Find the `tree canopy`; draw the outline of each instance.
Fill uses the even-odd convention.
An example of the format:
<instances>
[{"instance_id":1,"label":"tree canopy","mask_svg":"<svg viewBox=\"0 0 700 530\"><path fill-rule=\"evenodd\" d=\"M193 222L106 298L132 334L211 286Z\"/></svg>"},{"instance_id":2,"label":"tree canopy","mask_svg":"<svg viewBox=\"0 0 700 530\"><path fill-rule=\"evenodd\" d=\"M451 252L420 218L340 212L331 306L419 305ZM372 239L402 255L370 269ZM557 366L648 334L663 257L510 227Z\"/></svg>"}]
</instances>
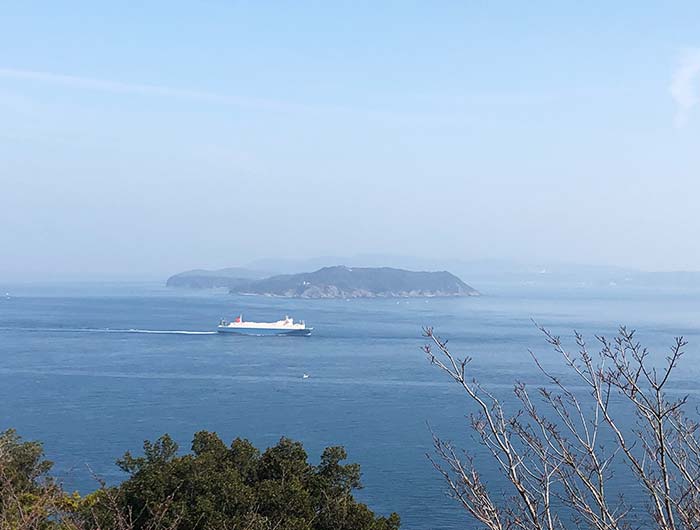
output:
<instances>
[{"instance_id":1,"label":"tree canopy","mask_svg":"<svg viewBox=\"0 0 700 530\"><path fill-rule=\"evenodd\" d=\"M205 530L241 529L260 530L395 530L399 528L399 517L395 513L387 517L377 516L365 505L354 500L353 491L361 487L359 465L343 463L348 456L343 447L329 447L324 450L318 465L311 464L301 443L285 438L263 452L246 440L237 438L228 447L216 433L202 431L195 434L190 453L180 454L178 446L167 433L155 441L144 441L143 455L135 456L128 451L116 464L129 476L121 485L103 486L82 498L68 496L47 476L52 464L43 459L43 449L38 442L24 442L11 430L0 435L0 468L3 478L0 490L3 500L29 495L28 502L40 505L39 499L51 492L51 509L43 509L41 520L34 526L13 525L19 530L55 527L63 529L120 530L198 529Z\"/></svg>"},{"instance_id":2,"label":"tree canopy","mask_svg":"<svg viewBox=\"0 0 700 530\"><path fill-rule=\"evenodd\" d=\"M11 429L0 433L0 529L29 530L69 529L68 521L70 512L77 507L76 496L66 495L59 486L48 474L53 463L45 459L41 443L32 441L23 441L16 431Z\"/></svg>"}]
</instances>

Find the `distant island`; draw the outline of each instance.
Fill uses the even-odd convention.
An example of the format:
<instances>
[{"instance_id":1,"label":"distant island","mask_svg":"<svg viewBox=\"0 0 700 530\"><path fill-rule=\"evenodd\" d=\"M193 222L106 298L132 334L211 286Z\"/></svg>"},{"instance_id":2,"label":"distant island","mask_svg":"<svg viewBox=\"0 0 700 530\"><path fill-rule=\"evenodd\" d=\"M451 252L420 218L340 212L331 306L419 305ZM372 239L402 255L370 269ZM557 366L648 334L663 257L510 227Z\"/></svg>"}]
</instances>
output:
<instances>
[{"instance_id":1,"label":"distant island","mask_svg":"<svg viewBox=\"0 0 700 530\"><path fill-rule=\"evenodd\" d=\"M248 285L251 281L261 279L269 275L247 269L235 267L216 270L209 270L199 269L187 271L173 275L166 282L166 287L180 287L196 289L206 289L219 288L234 289Z\"/></svg>"},{"instance_id":2,"label":"distant island","mask_svg":"<svg viewBox=\"0 0 700 530\"><path fill-rule=\"evenodd\" d=\"M453 274L446 271L432 272L418 272L386 267L372 268L336 266L322 268L314 272L276 275L265 278L255 278L255 273L246 270L248 277L242 277L241 272L245 269L224 269L217 271L196 270L177 274L167 280L166 285L172 287L205 288L227 288L232 294L249 294L295 298L319 299L324 298L385 298L478 296L480 293Z\"/></svg>"}]
</instances>

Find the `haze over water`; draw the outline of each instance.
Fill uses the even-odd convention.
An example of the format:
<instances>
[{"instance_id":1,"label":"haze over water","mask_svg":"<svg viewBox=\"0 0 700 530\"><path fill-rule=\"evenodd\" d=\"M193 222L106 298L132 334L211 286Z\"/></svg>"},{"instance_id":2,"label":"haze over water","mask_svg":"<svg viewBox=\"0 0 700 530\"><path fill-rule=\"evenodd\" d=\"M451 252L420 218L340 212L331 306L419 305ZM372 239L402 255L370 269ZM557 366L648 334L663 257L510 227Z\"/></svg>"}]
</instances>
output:
<instances>
[{"instance_id":1,"label":"haze over water","mask_svg":"<svg viewBox=\"0 0 700 530\"><path fill-rule=\"evenodd\" d=\"M473 356L471 372L508 402L515 379L537 385L540 381L526 349L531 348L554 370L562 369L530 321L532 317L561 335L579 329L593 342L593 333L613 334L619 322L639 329L639 338L662 356L676 334L684 334L690 342L681 370L677 371L673 389L695 398L700 370L700 291L606 288L594 289L490 286L479 298L387 300L293 300L232 296L218 292L169 291L157 284L114 284L5 286L12 298L0 300L0 342L2 349L0 372L0 425L14 427L26 438L42 440L67 488L85 492L95 488L90 469L112 483L123 478L113 462L127 450L139 453L142 442L168 432L187 450L193 433L201 429L216 430L227 442L240 435L265 448L284 435L302 441L314 462L324 446L339 444L347 447L350 461L362 464L364 486L358 497L380 512L398 511L405 529L464 528L466 519L456 504L445 496L445 486L424 455L431 450L431 430L479 451L463 417L470 412L458 393L428 362L420 350L422 325L434 325L455 351ZM242 312L250 319L271 319L287 313L316 327L311 338L219 336L211 331L220 318ZM485 456L483 471L489 482L500 483L491 463ZM628 492L641 510L644 503Z\"/></svg>"}]
</instances>

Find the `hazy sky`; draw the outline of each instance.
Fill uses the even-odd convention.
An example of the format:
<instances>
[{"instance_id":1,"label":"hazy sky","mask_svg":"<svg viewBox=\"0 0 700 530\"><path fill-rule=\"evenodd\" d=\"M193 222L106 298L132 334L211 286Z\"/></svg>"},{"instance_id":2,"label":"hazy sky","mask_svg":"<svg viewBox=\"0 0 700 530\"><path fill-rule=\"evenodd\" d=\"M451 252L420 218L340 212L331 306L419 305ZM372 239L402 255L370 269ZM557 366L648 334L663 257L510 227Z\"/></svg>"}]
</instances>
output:
<instances>
[{"instance_id":1,"label":"hazy sky","mask_svg":"<svg viewBox=\"0 0 700 530\"><path fill-rule=\"evenodd\" d=\"M169 2L4 2L0 16L0 279L25 279L75 275L156 276L189 268L239 265L256 258L377 253L458 258L510 258L528 261L554 260L632 266L648 269L700 269L700 2L684 2L242 2L227 1Z\"/></svg>"}]
</instances>

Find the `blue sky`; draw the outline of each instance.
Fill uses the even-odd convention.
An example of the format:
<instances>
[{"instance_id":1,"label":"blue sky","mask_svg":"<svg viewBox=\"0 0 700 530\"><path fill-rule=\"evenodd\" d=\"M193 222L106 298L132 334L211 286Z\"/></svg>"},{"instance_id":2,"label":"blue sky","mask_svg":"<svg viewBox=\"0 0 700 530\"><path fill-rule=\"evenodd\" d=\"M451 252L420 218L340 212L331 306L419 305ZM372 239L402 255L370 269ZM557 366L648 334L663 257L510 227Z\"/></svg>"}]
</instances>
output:
<instances>
[{"instance_id":1,"label":"blue sky","mask_svg":"<svg viewBox=\"0 0 700 530\"><path fill-rule=\"evenodd\" d=\"M700 3L612 2L202 2L194 3L8 2L0 22L0 277L28 279L55 276L157 276L187 268L235 265L265 256L293 257L377 253L469 259L502 258L536 262L561 261L631 266L647 269L699 269L700 199Z\"/></svg>"}]
</instances>

